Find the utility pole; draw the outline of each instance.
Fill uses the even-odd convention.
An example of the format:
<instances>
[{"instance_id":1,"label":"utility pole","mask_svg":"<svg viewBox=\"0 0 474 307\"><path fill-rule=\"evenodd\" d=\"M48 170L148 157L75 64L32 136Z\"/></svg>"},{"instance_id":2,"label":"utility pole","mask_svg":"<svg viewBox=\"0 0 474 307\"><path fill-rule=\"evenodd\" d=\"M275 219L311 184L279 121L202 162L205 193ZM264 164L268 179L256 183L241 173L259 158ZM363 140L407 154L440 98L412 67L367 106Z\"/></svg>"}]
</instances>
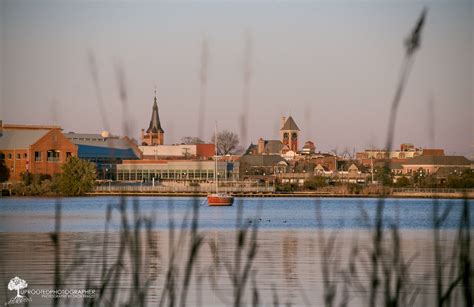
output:
<instances>
[{"instance_id":1,"label":"utility pole","mask_svg":"<svg viewBox=\"0 0 474 307\"><path fill-rule=\"evenodd\" d=\"M373 160L373 156L371 156L371 174L372 184L374 184L374 171Z\"/></svg>"}]
</instances>

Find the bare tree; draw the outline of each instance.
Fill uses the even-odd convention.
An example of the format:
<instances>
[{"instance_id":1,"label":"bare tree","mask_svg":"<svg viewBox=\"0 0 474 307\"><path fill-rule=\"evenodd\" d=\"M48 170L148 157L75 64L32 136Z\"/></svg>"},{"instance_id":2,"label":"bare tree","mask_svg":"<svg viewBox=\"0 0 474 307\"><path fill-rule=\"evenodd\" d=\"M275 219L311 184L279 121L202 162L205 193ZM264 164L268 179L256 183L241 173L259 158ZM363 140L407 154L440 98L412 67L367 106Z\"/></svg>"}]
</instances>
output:
<instances>
[{"instance_id":1,"label":"bare tree","mask_svg":"<svg viewBox=\"0 0 474 307\"><path fill-rule=\"evenodd\" d=\"M222 131L217 133L217 150L219 155L235 154L240 150L239 143L240 142L239 137L236 133L230 131L224 130ZM215 135L213 134L211 141L211 143L215 144Z\"/></svg>"},{"instance_id":2,"label":"bare tree","mask_svg":"<svg viewBox=\"0 0 474 307\"><path fill-rule=\"evenodd\" d=\"M186 145L203 144L204 142L203 140L198 137L188 136L181 138L181 143Z\"/></svg>"}]
</instances>

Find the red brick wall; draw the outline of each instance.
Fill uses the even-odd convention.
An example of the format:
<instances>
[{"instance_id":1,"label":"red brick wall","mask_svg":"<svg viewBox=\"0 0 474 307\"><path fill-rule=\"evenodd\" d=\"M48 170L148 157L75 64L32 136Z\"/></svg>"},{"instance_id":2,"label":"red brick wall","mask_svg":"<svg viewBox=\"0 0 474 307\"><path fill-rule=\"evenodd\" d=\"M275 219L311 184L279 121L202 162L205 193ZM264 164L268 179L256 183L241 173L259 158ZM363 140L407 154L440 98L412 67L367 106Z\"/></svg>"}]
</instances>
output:
<instances>
[{"instance_id":1,"label":"red brick wall","mask_svg":"<svg viewBox=\"0 0 474 307\"><path fill-rule=\"evenodd\" d=\"M199 157L211 157L215 155L215 148L214 144L197 144L196 147L196 156Z\"/></svg>"},{"instance_id":2,"label":"red brick wall","mask_svg":"<svg viewBox=\"0 0 474 307\"><path fill-rule=\"evenodd\" d=\"M442 149L423 149L423 151L422 155L425 156L444 156L444 150Z\"/></svg>"},{"instance_id":3,"label":"red brick wall","mask_svg":"<svg viewBox=\"0 0 474 307\"><path fill-rule=\"evenodd\" d=\"M0 153L6 155L4 160L5 164L9 171L10 180L17 181L21 179L20 174L25 171L29 162L29 155L27 149L17 149L13 150L0 150ZM17 158L20 154L19 159ZM11 155L11 158L8 156Z\"/></svg>"},{"instance_id":4,"label":"red brick wall","mask_svg":"<svg viewBox=\"0 0 474 307\"><path fill-rule=\"evenodd\" d=\"M72 156L77 156L77 147L72 143L57 129L53 129L35 143L30 146L30 173L39 173L52 175L61 172L61 167L66 161L66 153L70 152ZM47 150L56 150L60 152L59 157L59 161L55 162L47 160ZM35 161L35 152L41 152L41 161Z\"/></svg>"}]
</instances>

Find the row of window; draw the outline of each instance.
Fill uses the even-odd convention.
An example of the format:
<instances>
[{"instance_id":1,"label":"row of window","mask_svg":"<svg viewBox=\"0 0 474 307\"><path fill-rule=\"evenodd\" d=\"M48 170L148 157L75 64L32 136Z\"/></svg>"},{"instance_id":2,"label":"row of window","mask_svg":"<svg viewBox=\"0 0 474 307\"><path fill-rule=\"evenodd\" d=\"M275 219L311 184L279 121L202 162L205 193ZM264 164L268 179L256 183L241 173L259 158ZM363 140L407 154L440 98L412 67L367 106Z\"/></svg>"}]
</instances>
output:
<instances>
[{"instance_id":1,"label":"row of window","mask_svg":"<svg viewBox=\"0 0 474 307\"><path fill-rule=\"evenodd\" d=\"M54 150L48 150L46 153L46 161L51 162L59 162L60 160L60 155L61 155L60 151ZM43 153L40 151L35 151L34 154L34 161L37 162L41 162ZM0 153L0 160L5 160L6 157L9 160L13 160L13 154L9 152L6 156L4 153ZM28 157L27 153L22 153L24 154L17 153L16 156L16 160L27 159ZM73 155L71 152L66 152L66 159Z\"/></svg>"},{"instance_id":2,"label":"row of window","mask_svg":"<svg viewBox=\"0 0 474 307\"><path fill-rule=\"evenodd\" d=\"M6 157L10 160L14 159L13 158L13 154L11 153L10 152L7 156L3 153L0 153L0 160L5 160ZM19 160L22 158L22 154L17 153L16 155L16 159ZM24 159L27 159L27 153L24 153L23 156Z\"/></svg>"},{"instance_id":3,"label":"row of window","mask_svg":"<svg viewBox=\"0 0 474 307\"><path fill-rule=\"evenodd\" d=\"M206 180L214 178L214 170L117 170L117 180L121 181L148 180L152 180L152 178L159 179L186 180ZM230 172L221 171L218 174L218 178L225 179L227 176L229 180L234 174Z\"/></svg>"}]
</instances>

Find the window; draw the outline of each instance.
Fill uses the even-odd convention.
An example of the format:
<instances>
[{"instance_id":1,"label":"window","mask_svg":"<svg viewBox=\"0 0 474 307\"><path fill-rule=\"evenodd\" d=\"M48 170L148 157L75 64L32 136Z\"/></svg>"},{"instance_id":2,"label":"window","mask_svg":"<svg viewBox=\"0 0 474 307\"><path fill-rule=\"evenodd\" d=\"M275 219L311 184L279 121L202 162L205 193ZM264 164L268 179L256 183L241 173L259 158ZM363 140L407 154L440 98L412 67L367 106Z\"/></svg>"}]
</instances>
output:
<instances>
[{"instance_id":1,"label":"window","mask_svg":"<svg viewBox=\"0 0 474 307\"><path fill-rule=\"evenodd\" d=\"M19 160L21 159L21 154L16 154L16 159Z\"/></svg>"},{"instance_id":2,"label":"window","mask_svg":"<svg viewBox=\"0 0 474 307\"><path fill-rule=\"evenodd\" d=\"M25 158L23 159L27 159L27 153L24 153L23 157Z\"/></svg>"},{"instance_id":3,"label":"window","mask_svg":"<svg viewBox=\"0 0 474 307\"><path fill-rule=\"evenodd\" d=\"M5 158L5 154L4 153L0 153L0 160L4 160Z\"/></svg>"},{"instance_id":4,"label":"window","mask_svg":"<svg viewBox=\"0 0 474 307\"><path fill-rule=\"evenodd\" d=\"M37 162L42 161L41 154L41 152L37 151L35 151L34 156L35 157L34 161Z\"/></svg>"},{"instance_id":5,"label":"window","mask_svg":"<svg viewBox=\"0 0 474 307\"><path fill-rule=\"evenodd\" d=\"M67 159L72 156L72 153L70 152L66 152L66 159Z\"/></svg>"},{"instance_id":6,"label":"window","mask_svg":"<svg viewBox=\"0 0 474 307\"><path fill-rule=\"evenodd\" d=\"M283 136L285 138L283 139L288 139L289 138L289 134L285 132Z\"/></svg>"},{"instance_id":7,"label":"window","mask_svg":"<svg viewBox=\"0 0 474 307\"><path fill-rule=\"evenodd\" d=\"M47 161L50 162L59 162L60 160L60 152L56 150L48 150L47 155Z\"/></svg>"},{"instance_id":8,"label":"window","mask_svg":"<svg viewBox=\"0 0 474 307\"><path fill-rule=\"evenodd\" d=\"M12 155L10 152L8 155L8 159L11 160L12 159Z\"/></svg>"}]
</instances>

